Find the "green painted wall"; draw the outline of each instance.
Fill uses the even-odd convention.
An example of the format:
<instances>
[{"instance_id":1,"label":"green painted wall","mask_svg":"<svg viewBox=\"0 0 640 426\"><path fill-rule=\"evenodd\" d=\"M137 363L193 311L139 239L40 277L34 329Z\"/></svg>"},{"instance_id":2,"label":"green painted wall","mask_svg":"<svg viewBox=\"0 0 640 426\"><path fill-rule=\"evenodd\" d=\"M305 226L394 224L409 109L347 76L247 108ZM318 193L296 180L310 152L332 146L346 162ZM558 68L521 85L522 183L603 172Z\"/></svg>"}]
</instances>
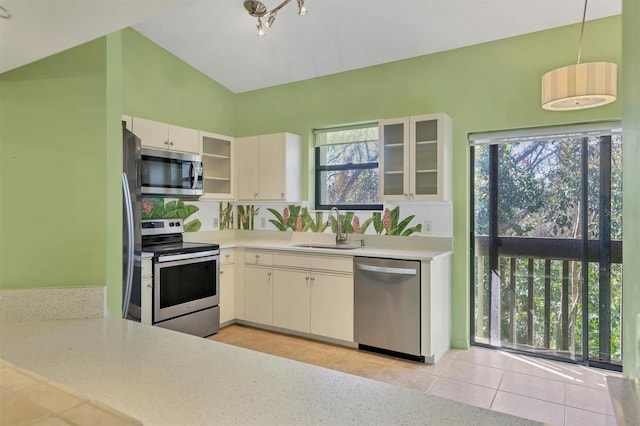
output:
<instances>
[{"instance_id":1,"label":"green painted wall","mask_svg":"<svg viewBox=\"0 0 640 426\"><path fill-rule=\"evenodd\" d=\"M640 263L638 259L640 251L640 191L637 186L640 180L640 110L640 3L636 0L623 0L623 58L622 79L623 129L624 149L623 168L624 172L623 183L624 210L623 222L624 226L623 247L623 368L625 376L640 379L640 343L636 339L640 332L637 328L636 318L640 313Z\"/></svg>"},{"instance_id":2,"label":"green painted wall","mask_svg":"<svg viewBox=\"0 0 640 426\"><path fill-rule=\"evenodd\" d=\"M122 229L122 182L121 178L122 164L122 127L121 123L122 107L122 39L120 31L106 36L106 110L105 123L106 129L105 162L106 219L105 224L106 239L105 244L106 257L107 307L110 313L120 317L122 310L122 233L117 231Z\"/></svg>"},{"instance_id":3,"label":"green painted wall","mask_svg":"<svg viewBox=\"0 0 640 426\"><path fill-rule=\"evenodd\" d=\"M0 289L57 286L100 286L106 284L106 228L107 202L105 195L107 164L105 159L106 75L106 41L102 38L0 75L0 201Z\"/></svg>"},{"instance_id":4,"label":"green painted wall","mask_svg":"<svg viewBox=\"0 0 640 426\"><path fill-rule=\"evenodd\" d=\"M414 114L445 112L454 119L454 207L453 312L453 346L466 347L469 341L469 217L469 154L467 135L472 132L621 118L621 102L590 110L570 112L547 112L540 107L541 76L550 69L575 63L580 26L572 25L551 30L469 47L241 94L237 96L237 136L283 131L287 130L309 138L310 130L316 127L383 118L391 118ZM591 21L586 27L582 61L604 60L621 63L621 16ZM312 172L310 163L304 182L307 189L310 185ZM241 117L252 117L245 121Z\"/></svg>"},{"instance_id":5,"label":"green painted wall","mask_svg":"<svg viewBox=\"0 0 640 426\"><path fill-rule=\"evenodd\" d=\"M181 126L233 136L235 132L235 97L233 93L144 37L132 29L122 30L123 93L123 113Z\"/></svg>"}]
</instances>

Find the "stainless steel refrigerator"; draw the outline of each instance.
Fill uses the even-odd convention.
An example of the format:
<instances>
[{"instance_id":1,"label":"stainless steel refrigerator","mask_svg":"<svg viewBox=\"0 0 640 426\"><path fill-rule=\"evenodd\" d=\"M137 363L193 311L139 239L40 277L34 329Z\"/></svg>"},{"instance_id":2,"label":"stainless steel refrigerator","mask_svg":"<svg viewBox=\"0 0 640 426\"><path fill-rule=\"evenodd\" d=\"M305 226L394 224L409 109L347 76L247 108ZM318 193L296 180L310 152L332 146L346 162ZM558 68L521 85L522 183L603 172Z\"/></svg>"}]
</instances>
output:
<instances>
[{"instance_id":1,"label":"stainless steel refrigerator","mask_svg":"<svg viewBox=\"0 0 640 426\"><path fill-rule=\"evenodd\" d=\"M141 321L141 248L142 244L141 235L141 184L140 173L141 151L141 140L126 128L123 122L123 170L122 175L123 197L123 295L122 317L127 319Z\"/></svg>"}]
</instances>

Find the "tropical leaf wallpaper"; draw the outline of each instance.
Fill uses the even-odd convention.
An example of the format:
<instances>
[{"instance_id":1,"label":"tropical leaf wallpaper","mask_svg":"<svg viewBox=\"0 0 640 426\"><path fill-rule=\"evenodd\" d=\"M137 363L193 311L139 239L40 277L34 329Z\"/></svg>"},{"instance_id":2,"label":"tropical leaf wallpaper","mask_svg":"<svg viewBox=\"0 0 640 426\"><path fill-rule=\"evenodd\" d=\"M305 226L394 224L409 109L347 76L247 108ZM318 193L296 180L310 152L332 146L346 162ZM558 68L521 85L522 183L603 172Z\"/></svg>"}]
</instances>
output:
<instances>
[{"instance_id":1,"label":"tropical leaf wallpaper","mask_svg":"<svg viewBox=\"0 0 640 426\"><path fill-rule=\"evenodd\" d=\"M171 219L180 218L184 220L184 232L193 232L197 231L201 228L202 224L198 218L187 222L187 218L199 210L197 206L184 203L182 200L177 200L167 201L163 198L157 197L151 198L142 198L142 219Z\"/></svg>"}]
</instances>

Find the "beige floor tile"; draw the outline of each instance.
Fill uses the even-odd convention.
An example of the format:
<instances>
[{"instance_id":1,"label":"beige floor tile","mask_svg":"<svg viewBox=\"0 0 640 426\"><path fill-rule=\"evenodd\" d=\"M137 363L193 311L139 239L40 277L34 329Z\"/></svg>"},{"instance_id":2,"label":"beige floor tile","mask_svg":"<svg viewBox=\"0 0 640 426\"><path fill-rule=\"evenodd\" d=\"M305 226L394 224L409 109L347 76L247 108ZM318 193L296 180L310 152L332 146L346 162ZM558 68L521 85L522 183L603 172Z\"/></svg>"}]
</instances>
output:
<instances>
[{"instance_id":1,"label":"beige floor tile","mask_svg":"<svg viewBox=\"0 0 640 426\"><path fill-rule=\"evenodd\" d=\"M454 359L457 361L464 361L496 368L500 368L504 369L505 365L509 362L511 356L507 352L496 350L472 346L468 351L459 351Z\"/></svg>"},{"instance_id":2,"label":"beige floor tile","mask_svg":"<svg viewBox=\"0 0 640 426\"><path fill-rule=\"evenodd\" d=\"M503 370L481 365L469 363L464 361L459 361L455 358L444 371L441 376L444 377L451 378L460 381L474 384L494 389L497 389L502 379L505 370Z\"/></svg>"},{"instance_id":3,"label":"beige floor tile","mask_svg":"<svg viewBox=\"0 0 640 426\"><path fill-rule=\"evenodd\" d=\"M30 426L74 426L73 424L59 417L55 416L48 416L31 424Z\"/></svg>"},{"instance_id":4,"label":"beige floor tile","mask_svg":"<svg viewBox=\"0 0 640 426\"><path fill-rule=\"evenodd\" d=\"M17 391L37 385L42 382L29 375L24 373L12 367L0 368L0 387L13 391Z\"/></svg>"},{"instance_id":5,"label":"beige floor tile","mask_svg":"<svg viewBox=\"0 0 640 426\"><path fill-rule=\"evenodd\" d=\"M409 368L396 365L387 365L380 373L374 377L377 380L398 386L415 389L426 392L430 389L437 379L438 377L427 373L426 370L418 368Z\"/></svg>"},{"instance_id":6,"label":"beige floor tile","mask_svg":"<svg viewBox=\"0 0 640 426\"><path fill-rule=\"evenodd\" d=\"M564 426L564 405L549 402L501 391L498 391L492 404L491 409L497 411L542 422L554 426Z\"/></svg>"},{"instance_id":7,"label":"beige floor tile","mask_svg":"<svg viewBox=\"0 0 640 426\"><path fill-rule=\"evenodd\" d=\"M617 424L615 417L576 408L567 406L565 408L565 426L583 426L587 425L592 426L616 426Z\"/></svg>"},{"instance_id":8,"label":"beige floor tile","mask_svg":"<svg viewBox=\"0 0 640 426\"><path fill-rule=\"evenodd\" d=\"M337 351L305 347L302 351L296 354L292 359L310 364L328 368L333 364L337 362L346 356L346 353L342 353Z\"/></svg>"},{"instance_id":9,"label":"beige floor tile","mask_svg":"<svg viewBox=\"0 0 640 426\"><path fill-rule=\"evenodd\" d=\"M443 377L439 377L429 390L429 394L447 399L454 400L459 402L484 408L489 408L496 392L496 390Z\"/></svg>"},{"instance_id":10,"label":"beige floor tile","mask_svg":"<svg viewBox=\"0 0 640 426\"><path fill-rule=\"evenodd\" d=\"M561 381L568 383L574 383L576 379L570 364L560 363L538 358L524 356L514 355L504 368L507 370L512 371L552 380Z\"/></svg>"},{"instance_id":11,"label":"beige floor tile","mask_svg":"<svg viewBox=\"0 0 640 426\"><path fill-rule=\"evenodd\" d=\"M506 371L499 387L499 390L544 400L560 404L564 404L565 400L565 382L556 381L509 371Z\"/></svg>"},{"instance_id":12,"label":"beige floor tile","mask_svg":"<svg viewBox=\"0 0 640 426\"><path fill-rule=\"evenodd\" d=\"M386 366L386 364L382 363L363 357L358 354L350 354L345 356L329 365L329 368L350 374L368 378L375 378Z\"/></svg>"},{"instance_id":13,"label":"beige floor tile","mask_svg":"<svg viewBox=\"0 0 640 426\"><path fill-rule=\"evenodd\" d=\"M32 401L54 413L66 410L80 404L82 400L66 392L55 386L54 386L45 383L30 387L19 392L16 394L19 396Z\"/></svg>"},{"instance_id":14,"label":"beige floor tile","mask_svg":"<svg viewBox=\"0 0 640 426\"><path fill-rule=\"evenodd\" d=\"M58 414L58 416L74 424L98 426L118 426L140 424L141 423L129 417L105 410L97 406L90 403L85 403Z\"/></svg>"},{"instance_id":15,"label":"beige floor tile","mask_svg":"<svg viewBox=\"0 0 640 426\"><path fill-rule=\"evenodd\" d=\"M0 424L8 426L17 426L28 425L49 415L49 411L33 402L13 395L11 392L3 391L0 394Z\"/></svg>"},{"instance_id":16,"label":"beige floor tile","mask_svg":"<svg viewBox=\"0 0 640 426\"><path fill-rule=\"evenodd\" d=\"M598 389L586 386L567 384L566 387L566 405L573 407L608 415L614 415L613 409L608 391L603 389Z\"/></svg>"}]
</instances>

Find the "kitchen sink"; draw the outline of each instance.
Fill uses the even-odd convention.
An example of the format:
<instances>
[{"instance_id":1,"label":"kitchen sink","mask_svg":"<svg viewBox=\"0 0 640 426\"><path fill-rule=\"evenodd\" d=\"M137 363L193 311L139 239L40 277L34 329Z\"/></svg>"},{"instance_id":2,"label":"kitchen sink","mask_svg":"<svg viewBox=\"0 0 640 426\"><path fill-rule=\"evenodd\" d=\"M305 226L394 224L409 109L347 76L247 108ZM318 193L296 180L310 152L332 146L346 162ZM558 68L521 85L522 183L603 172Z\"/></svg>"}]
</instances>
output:
<instances>
[{"instance_id":1,"label":"kitchen sink","mask_svg":"<svg viewBox=\"0 0 640 426\"><path fill-rule=\"evenodd\" d=\"M358 245L348 245L340 244L342 245L332 244L320 244L309 243L305 244L297 244L293 247L310 248L327 249L348 250L352 250L362 247Z\"/></svg>"}]
</instances>

